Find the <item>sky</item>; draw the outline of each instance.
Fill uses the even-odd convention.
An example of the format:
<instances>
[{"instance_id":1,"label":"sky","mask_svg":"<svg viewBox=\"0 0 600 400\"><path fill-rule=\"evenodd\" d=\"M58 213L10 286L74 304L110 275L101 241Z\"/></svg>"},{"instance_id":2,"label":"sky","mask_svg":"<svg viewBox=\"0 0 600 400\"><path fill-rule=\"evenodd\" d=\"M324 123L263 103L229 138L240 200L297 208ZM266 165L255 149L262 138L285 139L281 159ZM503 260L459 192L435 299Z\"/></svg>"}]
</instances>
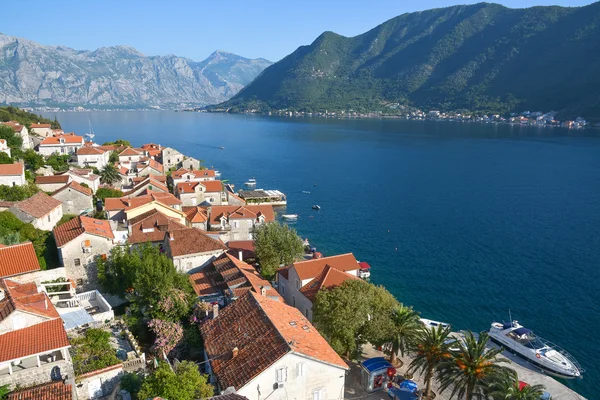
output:
<instances>
[{"instance_id":1,"label":"sky","mask_svg":"<svg viewBox=\"0 0 600 400\"><path fill-rule=\"evenodd\" d=\"M448 0L423 0L417 1L395 0L303 0L299 1L245 0L27 0L11 1L7 0L0 17L0 32L7 35L21 37L46 45L61 45L81 50L89 50L116 45L129 45L147 55L161 55L172 54L201 61L218 49L251 58L264 58L277 62L300 46L309 44L324 31L332 31L347 36L359 35L395 16L405 13L460 4L472 4L480 1ZM590 4L591 0L500 0L501 4L513 8L547 5L580 6Z\"/></svg>"}]
</instances>

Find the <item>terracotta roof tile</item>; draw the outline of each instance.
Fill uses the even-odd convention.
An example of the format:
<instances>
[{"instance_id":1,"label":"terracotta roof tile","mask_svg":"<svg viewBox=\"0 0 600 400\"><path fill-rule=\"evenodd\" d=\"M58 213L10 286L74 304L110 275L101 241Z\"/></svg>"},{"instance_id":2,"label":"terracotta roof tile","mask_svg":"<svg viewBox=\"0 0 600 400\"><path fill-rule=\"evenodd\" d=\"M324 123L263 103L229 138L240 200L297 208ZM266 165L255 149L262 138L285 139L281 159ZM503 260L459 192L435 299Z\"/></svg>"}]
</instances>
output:
<instances>
[{"instance_id":1,"label":"terracotta roof tile","mask_svg":"<svg viewBox=\"0 0 600 400\"><path fill-rule=\"evenodd\" d=\"M79 192L83 194L88 196L92 196L93 195L93 191L89 188L83 186L79 183L75 181L71 181L71 182L59 189L55 191L52 195L53 196L58 193L68 189L71 189Z\"/></svg>"},{"instance_id":2,"label":"terracotta roof tile","mask_svg":"<svg viewBox=\"0 0 600 400\"><path fill-rule=\"evenodd\" d=\"M51 128L51 124L31 124L30 127L34 129L37 128L46 128L50 129Z\"/></svg>"},{"instance_id":3,"label":"terracotta roof tile","mask_svg":"<svg viewBox=\"0 0 600 400\"><path fill-rule=\"evenodd\" d=\"M202 185L206 188L206 192L220 192L223 190L223 186L221 181L217 180L213 180L211 181L201 181L200 184Z\"/></svg>"},{"instance_id":4,"label":"terracotta roof tile","mask_svg":"<svg viewBox=\"0 0 600 400\"><path fill-rule=\"evenodd\" d=\"M24 172L24 168L23 164L18 163L15 163L11 164L0 164L0 175L4 176L11 175L9 176L18 175L22 175Z\"/></svg>"},{"instance_id":5,"label":"terracotta roof tile","mask_svg":"<svg viewBox=\"0 0 600 400\"><path fill-rule=\"evenodd\" d=\"M6 290L7 298L0 303L10 302L13 310L19 310L47 318L59 318L59 315L45 292L39 292L35 282L31 282L23 284L7 279L2 279L0 286ZM0 320L6 316L5 314Z\"/></svg>"},{"instance_id":6,"label":"terracotta roof tile","mask_svg":"<svg viewBox=\"0 0 600 400\"><path fill-rule=\"evenodd\" d=\"M206 352L211 361L212 369L218 380L221 387L235 387L238 391L285 355L292 352L302 354L316 360L345 369L349 368L304 316L296 309L276 300L248 291L245 295L224 309L217 318L205 322L200 328L203 337ZM232 350L237 347L237 355L233 357Z\"/></svg>"},{"instance_id":7,"label":"terracotta roof tile","mask_svg":"<svg viewBox=\"0 0 600 400\"><path fill-rule=\"evenodd\" d=\"M7 122L1 122L0 124L11 127L16 132L20 132L23 130L24 126L15 121L9 121Z\"/></svg>"},{"instance_id":8,"label":"terracotta roof tile","mask_svg":"<svg viewBox=\"0 0 600 400\"><path fill-rule=\"evenodd\" d=\"M65 174L63 175L39 176L35 177L35 183L38 184L55 184L60 183L67 184L71 178L69 175Z\"/></svg>"},{"instance_id":9,"label":"terracotta roof tile","mask_svg":"<svg viewBox=\"0 0 600 400\"><path fill-rule=\"evenodd\" d=\"M190 207L184 207L183 210L186 215L186 219L191 223L202 223L208 220L206 209L200 206L194 206Z\"/></svg>"},{"instance_id":10,"label":"terracotta roof tile","mask_svg":"<svg viewBox=\"0 0 600 400\"><path fill-rule=\"evenodd\" d=\"M220 241L210 237L204 232L195 228L187 228L168 232L172 238L167 238L171 251L172 257L208 252L222 250L227 250L226 246Z\"/></svg>"},{"instance_id":11,"label":"terracotta roof tile","mask_svg":"<svg viewBox=\"0 0 600 400\"><path fill-rule=\"evenodd\" d=\"M26 242L24 243L2 247L0 249L0 277L8 277L12 276L40 270L40 266L32 242Z\"/></svg>"},{"instance_id":12,"label":"terracotta roof tile","mask_svg":"<svg viewBox=\"0 0 600 400\"><path fill-rule=\"evenodd\" d=\"M211 170L206 169L202 170L191 170L190 172L197 178L214 178L216 175L214 170Z\"/></svg>"},{"instance_id":13,"label":"terracotta roof tile","mask_svg":"<svg viewBox=\"0 0 600 400\"><path fill-rule=\"evenodd\" d=\"M229 219L251 219L258 220L259 216L264 216L264 222L271 222L275 220L275 213L272 205L264 205L222 206L214 205L216 206L211 206L210 219L210 225L220 225L220 221L223 216Z\"/></svg>"},{"instance_id":14,"label":"terracotta roof tile","mask_svg":"<svg viewBox=\"0 0 600 400\"><path fill-rule=\"evenodd\" d=\"M79 216L56 227L53 231L57 247L61 247L83 234L86 233L110 239L115 239L109 223L107 220L101 220L83 216Z\"/></svg>"},{"instance_id":15,"label":"terracotta roof tile","mask_svg":"<svg viewBox=\"0 0 600 400\"><path fill-rule=\"evenodd\" d=\"M345 254L297 262L290 267L295 269L301 280L312 279L319 275L324 270L326 265L329 265L340 271L347 271L358 270L359 268L358 262L352 253Z\"/></svg>"},{"instance_id":16,"label":"terracotta roof tile","mask_svg":"<svg viewBox=\"0 0 600 400\"><path fill-rule=\"evenodd\" d=\"M64 144L79 144L83 146L84 142L83 137L75 135L71 133L72 134L62 134L50 137L45 138L40 144L41 146L60 145L60 139L64 139Z\"/></svg>"},{"instance_id":17,"label":"terracotta roof tile","mask_svg":"<svg viewBox=\"0 0 600 400\"><path fill-rule=\"evenodd\" d=\"M166 185L167 181L167 177L164 175L152 175L151 177L155 180L163 184L164 185ZM143 176L139 177L134 177L132 178L132 182L135 184L137 184L148 178L147 176Z\"/></svg>"},{"instance_id":18,"label":"terracotta roof tile","mask_svg":"<svg viewBox=\"0 0 600 400\"><path fill-rule=\"evenodd\" d=\"M0 335L0 362L12 360L30 355L48 352L53 350L70 346L63 324L62 319L58 318L47 321L28 327Z\"/></svg>"},{"instance_id":19,"label":"terracotta roof tile","mask_svg":"<svg viewBox=\"0 0 600 400\"><path fill-rule=\"evenodd\" d=\"M120 198L105 198L105 209L109 211L123 210L127 211L141 206L151 202L155 201L169 207L176 205L181 205L182 202L170 193L166 193L147 191L146 194L131 198L124 197Z\"/></svg>"},{"instance_id":20,"label":"terracotta roof tile","mask_svg":"<svg viewBox=\"0 0 600 400\"><path fill-rule=\"evenodd\" d=\"M195 192L195 188L201 183L197 182L181 182L176 185L177 194L178 192L179 194L186 193L191 193Z\"/></svg>"},{"instance_id":21,"label":"terracotta roof tile","mask_svg":"<svg viewBox=\"0 0 600 400\"><path fill-rule=\"evenodd\" d=\"M109 150L102 149L99 147L95 146L91 146L89 147L83 147L77 150L77 155L99 155L103 154Z\"/></svg>"},{"instance_id":22,"label":"terracotta roof tile","mask_svg":"<svg viewBox=\"0 0 600 400\"><path fill-rule=\"evenodd\" d=\"M45 216L58 207L62 206L61 202L55 199L40 191L28 199L15 203L14 207L36 218L40 218Z\"/></svg>"},{"instance_id":23,"label":"terracotta roof tile","mask_svg":"<svg viewBox=\"0 0 600 400\"><path fill-rule=\"evenodd\" d=\"M212 268L205 268L201 271L193 274L189 276L189 280L195 292L199 296L204 296L208 295L217 294L221 291L219 287L222 283L221 278L217 272Z\"/></svg>"},{"instance_id":24,"label":"terracotta roof tile","mask_svg":"<svg viewBox=\"0 0 600 400\"><path fill-rule=\"evenodd\" d=\"M316 295L321 288L332 288L340 285L345 281L349 279L359 280L359 278L344 272L340 271L329 265L326 265L322 272L307 284L300 288L300 292L309 300L314 303Z\"/></svg>"},{"instance_id":25,"label":"terracotta roof tile","mask_svg":"<svg viewBox=\"0 0 600 400\"><path fill-rule=\"evenodd\" d=\"M73 400L73 389L71 384L67 384L62 381L57 382L49 382L32 387L11 392L8 396L7 400Z\"/></svg>"},{"instance_id":26,"label":"terracotta roof tile","mask_svg":"<svg viewBox=\"0 0 600 400\"><path fill-rule=\"evenodd\" d=\"M291 267L287 266L289 267L284 267L277 269L277 273L284 277L287 281L289 278L289 268Z\"/></svg>"},{"instance_id":27,"label":"terracotta roof tile","mask_svg":"<svg viewBox=\"0 0 600 400\"><path fill-rule=\"evenodd\" d=\"M161 181L160 181L150 174L149 176L143 178L142 180L134 181L135 186L130 190L124 193L125 196L132 194L145 186L148 187L153 187L148 190L154 190L155 188L160 190L165 193L169 192L168 187Z\"/></svg>"},{"instance_id":28,"label":"terracotta roof tile","mask_svg":"<svg viewBox=\"0 0 600 400\"><path fill-rule=\"evenodd\" d=\"M154 209L129 220L129 224L131 225L131 232L128 238L128 242L131 244L135 244L149 242L162 242L164 239L166 231L173 231L181 229L186 229L188 228L174 219L169 217L155 209Z\"/></svg>"},{"instance_id":29,"label":"terracotta roof tile","mask_svg":"<svg viewBox=\"0 0 600 400\"><path fill-rule=\"evenodd\" d=\"M139 150L129 147L125 149L120 153L119 154L120 158L122 156L142 156L144 155L143 152L139 151Z\"/></svg>"}]
</instances>

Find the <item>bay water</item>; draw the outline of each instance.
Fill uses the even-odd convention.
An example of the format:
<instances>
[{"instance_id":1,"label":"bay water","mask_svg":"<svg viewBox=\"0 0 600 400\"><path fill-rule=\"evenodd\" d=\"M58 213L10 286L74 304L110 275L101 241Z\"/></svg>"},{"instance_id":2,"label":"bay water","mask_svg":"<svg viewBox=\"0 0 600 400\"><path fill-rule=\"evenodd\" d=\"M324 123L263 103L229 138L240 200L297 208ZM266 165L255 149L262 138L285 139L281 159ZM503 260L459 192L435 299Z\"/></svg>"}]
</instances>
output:
<instances>
[{"instance_id":1,"label":"bay water","mask_svg":"<svg viewBox=\"0 0 600 400\"><path fill-rule=\"evenodd\" d=\"M600 380L598 363L600 330L600 132L469 123L374 120L302 119L161 111L118 112L46 113L47 118L57 116L64 130L85 134L91 121L97 143L123 138L136 146L151 142L175 148L187 155L204 160L204 165L215 168L239 190L248 178L256 178L258 188L280 190L287 194L289 204L283 213L298 213L295 229L326 255L351 252L372 266L372 282L384 285L403 303L413 306L426 318L452 323L455 329L487 330L491 321L508 321L508 312L527 327L571 352L585 369L584 379L565 383L590 399L596 398ZM320 211L311 210L313 203L322 206Z\"/></svg>"}]
</instances>

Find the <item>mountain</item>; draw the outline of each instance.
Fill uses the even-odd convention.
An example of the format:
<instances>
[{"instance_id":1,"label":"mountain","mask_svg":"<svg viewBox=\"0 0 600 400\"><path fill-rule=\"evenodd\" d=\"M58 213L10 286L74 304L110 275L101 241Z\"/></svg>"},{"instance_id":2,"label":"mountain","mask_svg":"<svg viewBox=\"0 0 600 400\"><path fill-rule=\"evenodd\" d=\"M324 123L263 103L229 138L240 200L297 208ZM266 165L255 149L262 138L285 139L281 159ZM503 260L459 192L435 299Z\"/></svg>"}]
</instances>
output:
<instances>
[{"instance_id":1,"label":"mountain","mask_svg":"<svg viewBox=\"0 0 600 400\"><path fill-rule=\"evenodd\" d=\"M510 9L497 4L483 3L465 6L456 6L400 15L363 34L349 38L330 32L323 33L311 45L299 47L296 51L269 67L257 78L230 100L214 107L231 111L287 109L313 111L353 109L359 111L386 109L386 104L397 103L428 109L455 110L461 109L504 112L516 110L560 111L562 115L600 118L600 1L584 7L536 7L524 9Z\"/></svg>"},{"instance_id":2,"label":"mountain","mask_svg":"<svg viewBox=\"0 0 600 400\"><path fill-rule=\"evenodd\" d=\"M200 62L172 55L164 56L145 56L134 48L122 46L100 48L94 51L81 51L61 46L43 46L32 41L0 34L0 103L36 105L110 107L137 107L177 105L183 103L198 105L213 104L227 100L257 76L270 62L263 59L247 59L231 53L216 51L205 60Z\"/></svg>"}]
</instances>

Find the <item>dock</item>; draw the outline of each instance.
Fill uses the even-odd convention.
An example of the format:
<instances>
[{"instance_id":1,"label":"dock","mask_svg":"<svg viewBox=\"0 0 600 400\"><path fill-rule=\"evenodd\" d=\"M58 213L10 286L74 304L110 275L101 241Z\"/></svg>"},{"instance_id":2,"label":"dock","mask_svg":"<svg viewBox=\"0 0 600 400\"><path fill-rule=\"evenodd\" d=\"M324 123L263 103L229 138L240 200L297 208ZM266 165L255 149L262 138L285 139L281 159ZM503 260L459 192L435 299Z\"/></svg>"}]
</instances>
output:
<instances>
[{"instance_id":1,"label":"dock","mask_svg":"<svg viewBox=\"0 0 600 400\"><path fill-rule=\"evenodd\" d=\"M239 190L238 195L242 198L249 204L261 205L262 204L270 204L274 206L283 206L287 204L286 195L282 192L278 190L273 190L256 189L252 190Z\"/></svg>"}]
</instances>

